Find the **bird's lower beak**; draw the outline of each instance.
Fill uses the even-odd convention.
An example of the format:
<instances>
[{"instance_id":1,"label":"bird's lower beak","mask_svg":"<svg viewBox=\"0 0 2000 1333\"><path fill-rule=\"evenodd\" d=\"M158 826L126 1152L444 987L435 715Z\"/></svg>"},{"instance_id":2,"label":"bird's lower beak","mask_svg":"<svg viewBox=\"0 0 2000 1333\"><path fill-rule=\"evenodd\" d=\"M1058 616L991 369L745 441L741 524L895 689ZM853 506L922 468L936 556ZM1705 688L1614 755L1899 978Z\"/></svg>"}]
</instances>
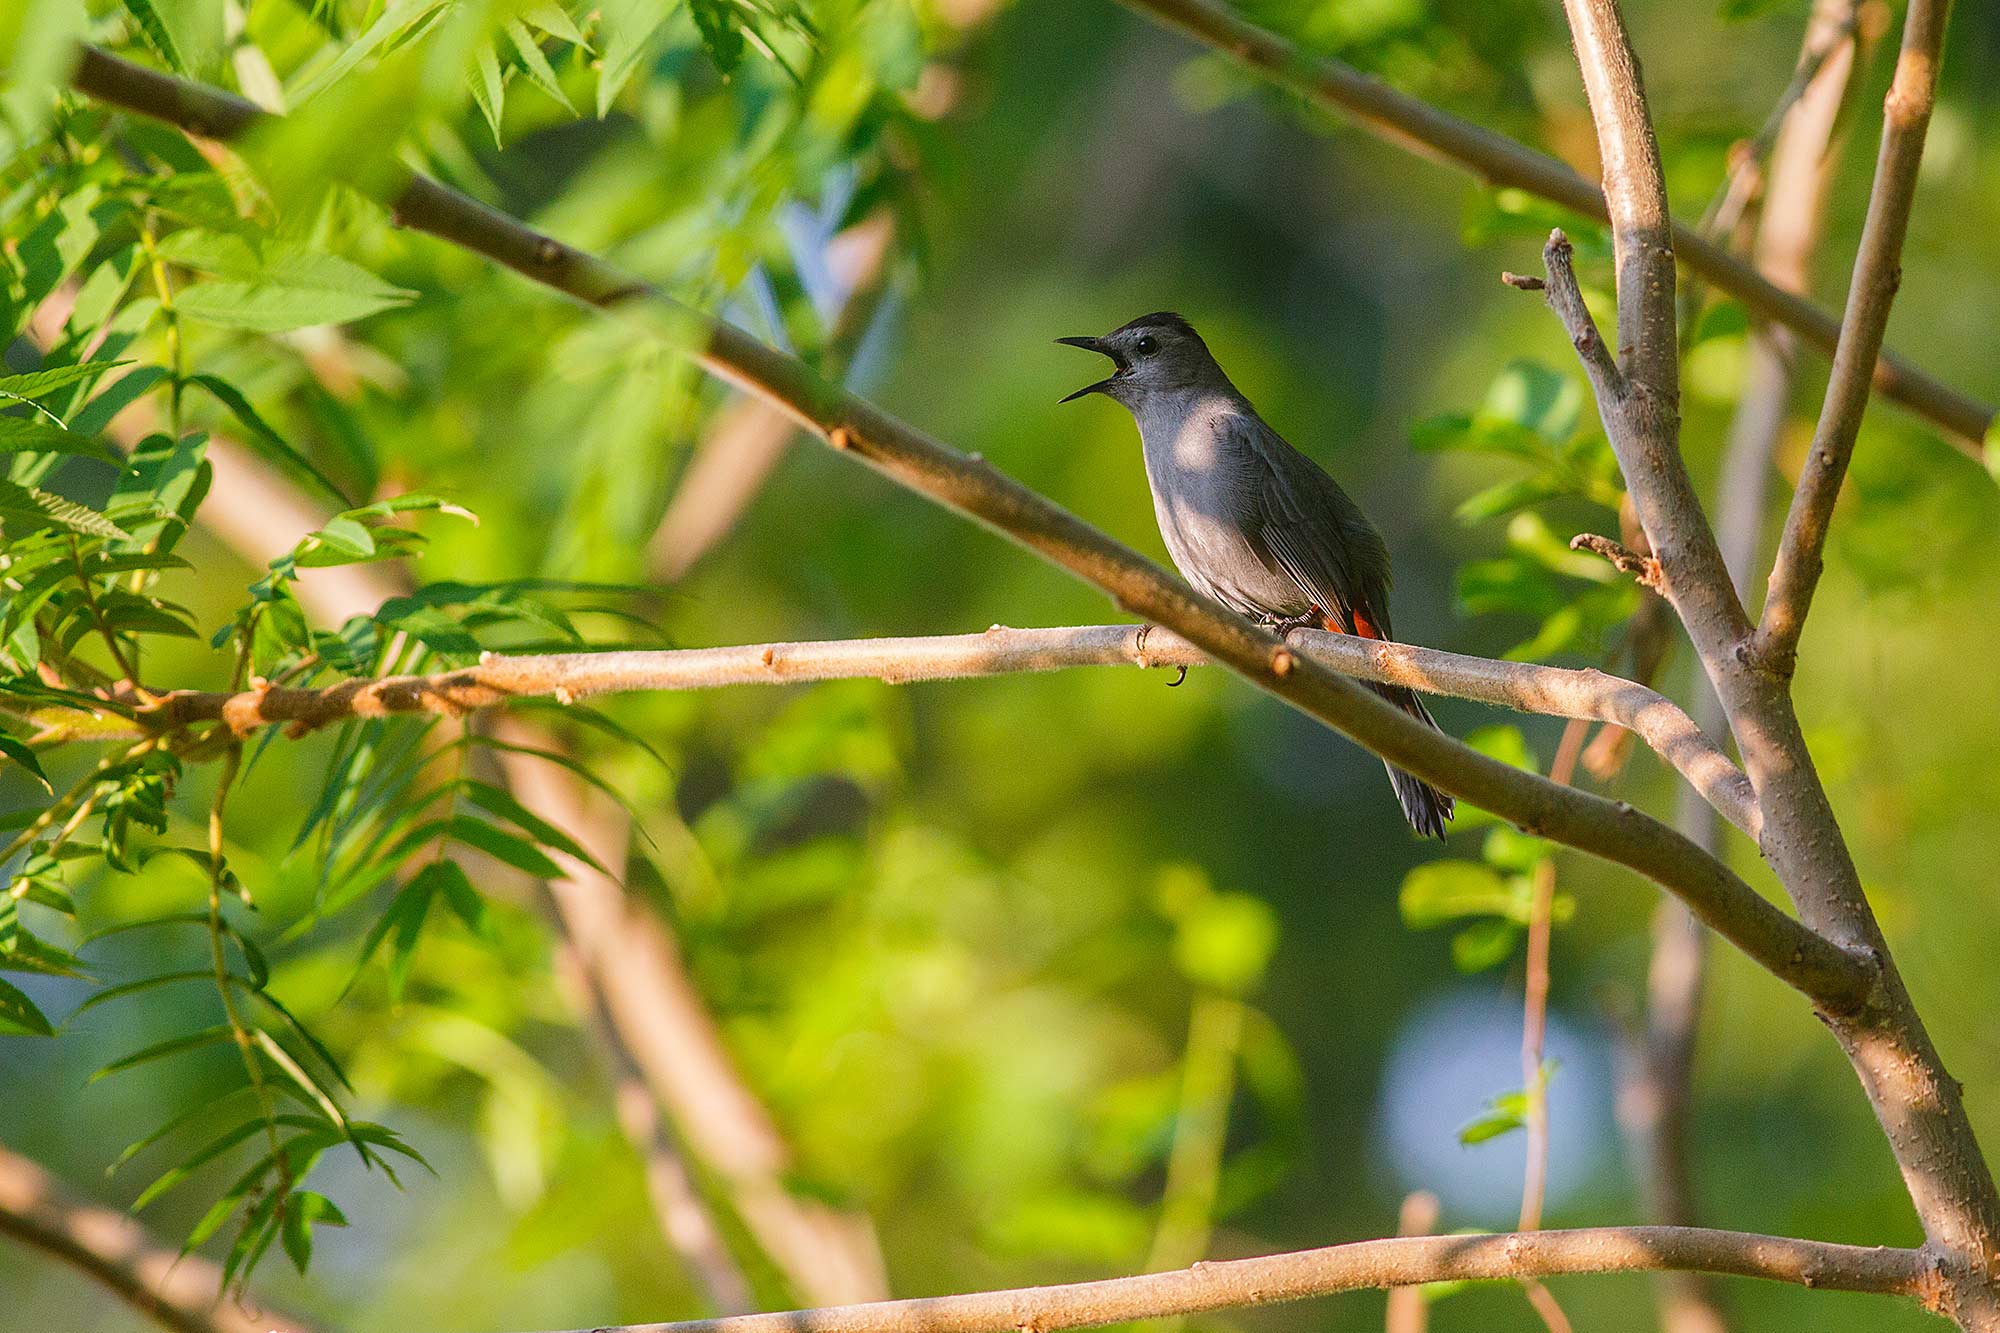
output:
<instances>
[{"instance_id":1,"label":"bird's lower beak","mask_svg":"<svg viewBox=\"0 0 2000 1333\"><path fill-rule=\"evenodd\" d=\"M1100 339L1093 337L1076 336L1057 338L1056 342L1109 356ZM1066 403L1093 393L1107 392L1115 375L1089 385L1065 396L1059 401Z\"/></svg>"}]
</instances>

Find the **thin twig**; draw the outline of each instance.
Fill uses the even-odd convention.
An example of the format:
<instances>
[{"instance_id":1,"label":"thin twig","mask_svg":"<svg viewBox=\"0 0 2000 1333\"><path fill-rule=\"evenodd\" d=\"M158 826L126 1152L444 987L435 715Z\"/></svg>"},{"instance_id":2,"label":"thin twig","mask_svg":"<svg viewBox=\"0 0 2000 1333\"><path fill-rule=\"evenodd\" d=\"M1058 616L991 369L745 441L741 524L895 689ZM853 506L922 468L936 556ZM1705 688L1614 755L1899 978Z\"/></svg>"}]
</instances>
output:
<instances>
[{"instance_id":1,"label":"thin twig","mask_svg":"<svg viewBox=\"0 0 2000 1333\"><path fill-rule=\"evenodd\" d=\"M172 691L140 715L138 726L164 729L222 720L241 736L267 725L285 725L302 732L353 718L415 712L455 715L535 696L570 701L619 692L695 689L872 677L896 683L957 679L1090 666L1191 667L1211 660L1180 636L1141 625L1018 629L996 626L981 634L766 644L716 648L488 657L477 666L420 677L380 677L313 689L267 686L231 693ZM1496 660L1300 628L1286 638L1302 654L1342 674L1542 714L1602 721L1632 730L1753 840L1761 820L1746 778L1676 705L1653 690L1602 672ZM46 714L49 737L61 735L60 711ZM106 734L94 720L92 736Z\"/></svg>"},{"instance_id":2,"label":"thin twig","mask_svg":"<svg viewBox=\"0 0 2000 1333\"><path fill-rule=\"evenodd\" d=\"M1901 259L1935 95L1950 1L1915 0L1909 7L1895 73L1887 98L1875 177L1828 385L1771 573L1766 601L1752 651L1764 669L1789 678L1795 667L1797 645L1823 565L1823 552L1835 505L1855 445L1872 384L1868 371L1882 346L1893 300L1901 279Z\"/></svg>"},{"instance_id":3,"label":"thin twig","mask_svg":"<svg viewBox=\"0 0 2000 1333\"><path fill-rule=\"evenodd\" d=\"M274 1170L278 1177L272 1227L282 1228L294 1181L291 1159L281 1138L276 1099L264 1071L256 1032L244 1019L234 993L235 982L228 964L222 902L229 875L224 854L224 820L228 800L241 764L241 745L231 744L217 777L217 784L208 819L209 879L206 922L213 980L228 1026L258 1104Z\"/></svg>"},{"instance_id":4,"label":"thin twig","mask_svg":"<svg viewBox=\"0 0 2000 1333\"><path fill-rule=\"evenodd\" d=\"M100 635L124 683L136 695L143 696L135 666L105 615L93 581L84 564L78 539L73 535L68 539L68 549L77 578L87 616Z\"/></svg>"},{"instance_id":5,"label":"thin twig","mask_svg":"<svg viewBox=\"0 0 2000 1333\"><path fill-rule=\"evenodd\" d=\"M1773 152L1782 127L1829 64L1847 65L1857 33L1859 4L1852 0L1834 0L1834 4L1817 6L1827 21L1817 16L1809 24L1793 74L1755 133L1731 147L1727 170L1696 226L1701 236L1724 245L1736 233L1751 203L1765 187L1765 163ZM1699 273L1684 280L1680 292L1683 352L1692 333L1705 293ZM1804 294L1802 285L1787 284L1775 278L1761 263L1757 270L1781 289ZM1776 196L1778 182L1772 177L1771 192Z\"/></svg>"},{"instance_id":6,"label":"thin twig","mask_svg":"<svg viewBox=\"0 0 2000 1333\"><path fill-rule=\"evenodd\" d=\"M1701 1228L1610 1227L1590 1229L1377 1239L1311 1250L1200 1264L1177 1271L1079 1283L746 1316L740 1318L596 1328L593 1333L1012 1333L1029 1328L1039 1333L1158 1317L1281 1303L1348 1291L1441 1281L1497 1279L1689 1268L1827 1289L1917 1296L1927 1279L1926 1258L1916 1250L1840 1245Z\"/></svg>"},{"instance_id":7,"label":"thin twig","mask_svg":"<svg viewBox=\"0 0 2000 1333\"><path fill-rule=\"evenodd\" d=\"M1550 982L1550 952L1556 877L1555 857L1546 855L1535 868L1528 926L1524 994L1524 1016L1521 1058L1524 1103L1523 1126L1526 1147L1523 1192L1517 1228L1526 1232L1541 1227L1550 1149L1545 1043ZM1564 730L1549 771L1550 781L1563 785L1571 783L1589 726L1586 720L1571 720ZM1569 1333L1569 1323L1551 1292L1531 1278L1523 1283L1531 1303L1552 1333Z\"/></svg>"},{"instance_id":8,"label":"thin twig","mask_svg":"<svg viewBox=\"0 0 2000 1333\"><path fill-rule=\"evenodd\" d=\"M1522 1230L1538 1230L1542 1220L1549 1151L1549 1128L1546 1093L1545 1042L1550 976L1550 945L1556 877L1554 857L1544 857L1535 870L1528 928L1521 1062L1525 1104L1526 1164L1518 1227ZM1574 719L1565 727L1549 772L1552 781L1566 785L1571 783L1589 724Z\"/></svg>"},{"instance_id":9,"label":"thin twig","mask_svg":"<svg viewBox=\"0 0 2000 1333\"><path fill-rule=\"evenodd\" d=\"M1542 1320L1549 1333L1573 1333L1571 1324L1550 1290L1540 1279L1532 1277L1520 1279L1520 1284L1531 1306Z\"/></svg>"},{"instance_id":10,"label":"thin twig","mask_svg":"<svg viewBox=\"0 0 2000 1333\"><path fill-rule=\"evenodd\" d=\"M1607 560L1619 571L1633 575L1639 585L1655 592L1661 591L1663 587L1658 559L1650 555L1643 555L1610 538L1591 533L1581 533L1573 537L1569 544L1571 550L1595 554Z\"/></svg>"}]
</instances>

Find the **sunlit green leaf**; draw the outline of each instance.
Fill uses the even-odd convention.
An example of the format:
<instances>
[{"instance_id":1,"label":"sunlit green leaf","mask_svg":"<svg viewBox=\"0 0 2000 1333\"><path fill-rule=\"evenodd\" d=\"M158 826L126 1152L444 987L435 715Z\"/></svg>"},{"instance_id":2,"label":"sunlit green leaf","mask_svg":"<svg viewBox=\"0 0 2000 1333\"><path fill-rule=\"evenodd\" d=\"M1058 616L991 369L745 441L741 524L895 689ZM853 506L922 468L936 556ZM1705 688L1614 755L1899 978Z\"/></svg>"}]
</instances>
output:
<instances>
[{"instance_id":1,"label":"sunlit green leaf","mask_svg":"<svg viewBox=\"0 0 2000 1333\"><path fill-rule=\"evenodd\" d=\"M30 401L60 390L91 382L111 369L131 365L131 361L90 361L77 365L61 366L25 373L0 376L0 397Z\"/></svg>"},{"instance_id":2,"label":"sunlit green leaf","mask_svg":"<svg viewBox=\"0 0 2000 1333\"><path fill-rule=\"evenodd\" d=\"M345 506L352 505L351 499L314 464L290 445L254 408L240 390L219 376L207 374L188 376L188 383L203 388L216 397L250 433L253 447L276 461L289 472L307 478Z\"/></svg>"},{"instance_id":3,"label":"sunlit green leaf","mask_svg":"<svg viewBox=\"0 0 2000 1333\"><path fill-rule=\"evenodd\" d=\"M317 1225L346 1226L348 1221L338 1208L325 1196L309 1191L300 1190L292 1193L284 1208L283 1247L299 1273L305 1273L309 1267L312 1250L312 1228Z\"/></svg>"},{"instance_id":4,"label":"sunlit green leaf","mask_svg":"<svg viewBox=\"0 0 2000 1333\"><path fill-rule=\"evenodd\" d=\"M52 526L90 536L124 539L127 533L101 513L85 505L35 488L0 479L0 520L10 528L19 527L29 531L38 526Z\"/></svg>"},{"instance_id":5,"label":"sunlit green leaf","mask_svg":"<svg viewBox=\"0 0 2000 1333\"><path fill-rule=\"evenodd\" d=\"M367 270L333 255L290 244L272 243L256 249L237 235L192 230L175 233L160 248L173 262L216 276L188 285L175 295L175 310L184 318L259 332L280 332L314 325L347 323L408 303L416 294L384 282Z\"/></svg>"},{"instance_id":6,"label":"sunlit green leaf","mask_svg":"<svg viewBox=\"0 0 2000 1333\"><path fill-rule=\"evenodd\" d=\"M1451 954L1454 967L1461 972L1474 973L1496 966L1511 956L1522 935L1522 928L1511 920L1490 919L1475 922L1454 934L1451 941Z\"/></svg>"},{"instance_id":7,"label":"sunlit green leaf","mask_svg":"<svg viewBox=\"0 0 2000 1333\"><path fill-rule=\"evenodd\" d=\"M147 42L173 72L184 76L190 73L189 65L183 57L167 23L150 0L121 0Z\"/></svg>"},{"instance_id":8,"label":"sunlit green leaf","mask_svg":"<svg viewBox=\"0 0 2000 1333\"><path fill-rule=\"evenodd\" d=\"M1428 928L1465 916L1495 915L1514 920L1525 907L1521 891L1484 863L1448 859L1418 866L1405 877L1399 896L1399 905L1404 923L1413 928Z\"/></svg>"}]
</instances>

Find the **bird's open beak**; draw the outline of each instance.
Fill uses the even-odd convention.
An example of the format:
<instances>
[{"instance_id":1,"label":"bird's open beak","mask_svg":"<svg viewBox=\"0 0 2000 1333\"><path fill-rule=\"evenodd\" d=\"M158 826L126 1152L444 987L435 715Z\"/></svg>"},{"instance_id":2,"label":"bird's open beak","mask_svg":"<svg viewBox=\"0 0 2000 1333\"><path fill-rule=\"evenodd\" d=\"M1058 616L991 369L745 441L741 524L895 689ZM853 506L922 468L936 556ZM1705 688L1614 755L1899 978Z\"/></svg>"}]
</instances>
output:
<instances>
[{"instance_id":1,"label":"bird's open beak","mask_svg":"<svg viewBox=\"0 0 2000 1333\"><path fill-rule=\"evenodd\" d=\"M1056 342L1109 356L1100 339L1093 337L1059 337ZM1060 402L1066 403L1093 393L1107 392L1109 386L1116 375L1096 382L1065 396Z\"/></svg>"}]
</instances>

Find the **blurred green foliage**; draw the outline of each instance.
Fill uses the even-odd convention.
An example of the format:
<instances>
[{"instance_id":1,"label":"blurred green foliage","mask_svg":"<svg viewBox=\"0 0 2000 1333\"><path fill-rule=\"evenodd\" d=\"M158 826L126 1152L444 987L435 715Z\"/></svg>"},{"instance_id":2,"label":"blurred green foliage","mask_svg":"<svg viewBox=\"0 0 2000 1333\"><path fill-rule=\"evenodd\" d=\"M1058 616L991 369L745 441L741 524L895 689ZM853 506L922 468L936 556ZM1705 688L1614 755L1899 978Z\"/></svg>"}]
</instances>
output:
<instances>
[{"instance_id":1,"label":"blurred green foliage","mask_svg":"<svg viewBox=\"0 0 2000 1333\"><path fill-rule=\"evenodd\" d=\"M119 736L128 672L153 689L324 682L464 663L480 652L936 632L1104 618L1090 591L831 456L794 450L722 546L679 585L659 585L647 549L687 458L730 400L685 363L466 255L402 230L354 190L405 162L729 317L1157 554L1129 424L1101 405L1052 406L1070 383L1047 339L1172 305L1194 318L1265 414L1351 487L1392 541L1402 631L1462 651L1589 664L1619 650L1639 594L1566 537L1617 530L1619 481L1560 329L1492 275L1528 265L1552 222L1572 228L1594 304L1609 285L1602 233L1517 194L1469 189L1249 84L1111 6L954 0L620 0L595 6L480 0L31 0L1 12L0 273L5 809L11 891L1 908L0 1048L0 1137L242 1269L274 1251L256 1285L334 1327L553 1327L701 1314L701 1298L659 1238L595 1035L579 1022L533 882L582 846L502 787L485 723L371 720L309 737ZM730 1050L799 1153L792 1188L872 1215L899 1295L1040 1280L1385 1233L1404 1189L1440 1190L1449 1227L1505 1224L1514 1205L1395 1174L1380 1125L1429 1108L1468 1155L1518 1151L1522 1091L1466 1074L1442 1109L1380 1102L1406 1023L1441 995L1517 1009L1527 884L1554 849L1467 809L1442 858L1408 842L1372 761L1213 672L1166 692L1155 674L1104 671L903 688L868 682L633 698L536 714L569 764L634 813L628 889L671 923ZM1886 409L1864 432L1799 683L1814 746L1920 1007L1974 1092L2000 1079L1988 990L1996 930L1976 903L2000 820L1985 777L1996 742L1993 478ZM1704 1215L1721 1226L1906 1244L1916 1227L1846 1064L1788 992L1720 954L1706 1021L1695 1131ZM1587 127L1555 11L1516 2L1259 0L1244 14L1488 124L1574 157ZM1993 90L1972 75L2000 49L1995 9L1962 4L1893 335L1906 352L1974 394L2000 395L1982 320L2000 283ZM1631 7L1677 200L1704 200L1788 77L1804 4ZM1648 895L1625 876L1561 856L1554 1001L1599 1050L1617 1045L1643 990ZM63 52L78 34L289 113L236 155L60 94ZM315 514L267 565L247 561L202 523L219 446L286 479ZM1691 335L1684 450L1706 485L1741 377L1745 321L1721 301ZM1744 1326L1915 1327L1922 1317L1857 1297L1732 1289ZM1506 761L1537 768L1557 729L1446 703L1445 725ZM363 616L319 624L300 587L382 563L407 589ZM70 1280L7 1250L8 1327L75 1315ZM1549 1200L1556 1225L1629 1220L1640 1195L1629 1163ZM1557 1283L1578 1327L1625 1327L1645 1296L1639 1278ZM1435 1328L1536 1327L1518 1292L1475 1285L1434 1309ZM1836 181L1820 289L1835 296L1860 222L1866 151ZM1202 1322L1206 1326L1379 1327L1377 1297ZM883 271L852 302L832 238L862 221L894 226ZM1615 782L1618 796L1667 813L1674 785L1643 755ZM1879 97L1861 97L1851 135L1869 139ZM1553 1152L1588 1155L1559 1111ZM1778 465L1795 473L1803 410Z\"/></svg>"}]
</instances>

